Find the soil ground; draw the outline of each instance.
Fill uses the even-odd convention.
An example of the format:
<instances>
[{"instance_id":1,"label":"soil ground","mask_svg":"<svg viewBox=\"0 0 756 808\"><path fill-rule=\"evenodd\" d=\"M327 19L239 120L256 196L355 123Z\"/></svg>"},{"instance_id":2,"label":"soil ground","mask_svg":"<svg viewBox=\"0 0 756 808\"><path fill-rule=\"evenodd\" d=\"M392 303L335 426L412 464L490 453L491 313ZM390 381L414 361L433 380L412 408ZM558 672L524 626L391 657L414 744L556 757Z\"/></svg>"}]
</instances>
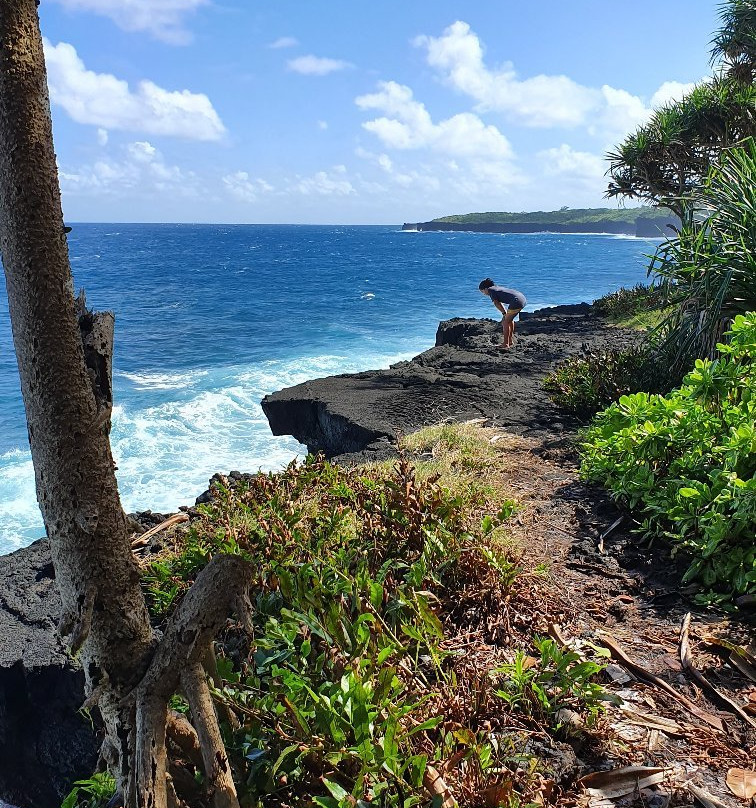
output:
<instances>
[{"instance_id":1,"label":"soil ground","mask_svg":"<svg viewBox=\"0 0 756 808\"><path fill-rule=\"evenodd\" d=\"M579 739L575 751L586 768L576 771L576 778L591 769L612 769L631 765L669 768L661 783L605 804L594 796L592 805L642 805L656 808L700 802L732 806L749 804L733 795L725 783L730 768L753 769L756 758L756 719L752 727L699 687L681 666L679 653L681 622L691 612L690 641L695 665L718 690L756 717L756 683L727 664L708 640L713 636L743 646L753 643L755 621L746 615L735 616L695 605L693 588L682 585L686 559L671 557L670 548L658 543L650 548L641 543L631 516L619 512L604 492L580 481L571 438L560 431L557 439L534 440L502 433L511 462L506 483L524 507L511 530L514 543L524 547L524 570L548 570L531 590L531 600L520 598L520 609L532 612L520 616L523 639L534 630L563 639L574 649L605 645L607 639L644 670L656 675L694 705L690 708L613 660L602 684L622 699L622 707L611 706L600 728L601 743L582 749ZM564 802L588 799L565 783ZM689 786L706 791L695 799Z\"/></svg>"}]
</instances>

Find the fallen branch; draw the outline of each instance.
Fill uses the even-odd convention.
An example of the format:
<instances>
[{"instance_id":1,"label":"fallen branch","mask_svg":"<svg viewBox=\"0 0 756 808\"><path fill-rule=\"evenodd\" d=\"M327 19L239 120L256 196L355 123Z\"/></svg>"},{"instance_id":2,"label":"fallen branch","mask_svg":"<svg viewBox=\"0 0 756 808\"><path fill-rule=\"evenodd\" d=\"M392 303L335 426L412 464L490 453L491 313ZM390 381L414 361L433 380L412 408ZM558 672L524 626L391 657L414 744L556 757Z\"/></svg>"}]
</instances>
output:
<instances>
[{"instance_id":1,"label":"fallen branch","mask_svg":"<svg viewBox=\"0 0 756 808\"><path fill-rule=\"evenodd\" d=\"M189 516L185 513L177 513L142 534L131 541L131 545L132 549L137 549L146 545L153 536L170 527L177 524L189 521Z\"/></svg>"},{"instance_id":2,"label":"fallen branch","mask_svg":"<svg viewBox=\"0 0 756 808\"><path fill-rule=\"evenodd\" d=\"M708 681L702 673L695 668L689 644L689 634L691 615L689 611L683 619L680 632L679 653L681 664L690 677L695 680L717 705L737 715L751 727L756 729L756 723L738 704L722 693Z\"/></svg>"},{"instance_id":3,"label":"fallen branch","mask_svg":"<svg viewBox=\"0 0 756 808\"><path fill-rule=\"evenodd\" d=\"M688 782L685 787L695 799L705 808L728 808L727 804L724 803L706 791Z\"/></svg>"},{"instance_id":4,"label":"fallen branch","mask_svg":"<svg viewBox=\"0 0 756 808\"><path fill-rule=\"evenodd\" d=\"M720 718L704 711L689 699L678 692L664 680L634 662L616 642L603 634L600 642L610 651L612 658L640 679L662 690L671 696L695 715L719 732L724 734L724 726Z\"/></svg>"},{"instance_id":5,"label":"fallen branch","mask_svg":"<svg viewBox=\"0 0 756 808\"><path fill-rule=\"evenodd\" d=\"M624 520L624 515L619 516L605 531L600 534L598 544L598 549L599 553L604 554L604 541Z\"/></svg>"}]
</instances>

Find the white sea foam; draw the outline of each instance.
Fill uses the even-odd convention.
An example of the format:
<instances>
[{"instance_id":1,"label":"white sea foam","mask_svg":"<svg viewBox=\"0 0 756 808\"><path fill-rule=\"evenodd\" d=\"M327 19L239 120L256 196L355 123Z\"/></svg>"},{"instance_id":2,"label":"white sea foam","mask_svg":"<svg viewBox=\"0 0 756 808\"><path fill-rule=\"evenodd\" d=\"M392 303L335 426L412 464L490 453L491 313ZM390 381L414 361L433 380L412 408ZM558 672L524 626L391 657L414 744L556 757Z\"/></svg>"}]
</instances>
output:
<instances>
[{"instance_id":1,"label":"white sea foam","mask_svg":"<svg viewBox=\"0 0 756 808\"><path fill-rule=\"evenodd\" d=\"M656 236L637 236L626 234L615 234L612 238L619 240L648 241L663 241L667 240L667 237L662 235Z\"/></svg>"},{"instance_id":2,"label":"white sea foam","mask_svg":"<svg viewBox=\"0 0 756 808\"><path fill-rule=\"evenodd\" d=\"M44 535L44 529L36 499L33 467L30 452L19 449L0 455L0 553L6 553L27 545L33 540Z\"/></svg>"},{"instance_id":3,"label":"white sea foam","mask_svg":"<svg viewBox=\"0 0 756 808\"><path fill-rule=\"evenodd\" d=\"M358 357L328 354L179 373L116 373L116 399L111 437L121 495L126 510L175 511L180 505L189 504L206 488L209 479L215 472L278 470L307 450L291 437L273 437L259 402L267 393L317 377L381 367L412 357L409 353L362 353ZM9 552L45 534L36 501L33 467L28 450L17 448L0 455L0 553ZM118 391L119 377L126 382L129 388Z\"/></svg>"},{"instance_id":4,"label":"white sea foam","mask_svg":"<svg viewBox=\"0 0 756 808\"><path fill-rule=\"evenodd\" d=\"M179 373L164 373L160 372L144 373L135 373L119 372L115 375L129 380L137 390L177 390L187 388L208 372L200 369L199 371Z\"/></svg>"}]
</instances>

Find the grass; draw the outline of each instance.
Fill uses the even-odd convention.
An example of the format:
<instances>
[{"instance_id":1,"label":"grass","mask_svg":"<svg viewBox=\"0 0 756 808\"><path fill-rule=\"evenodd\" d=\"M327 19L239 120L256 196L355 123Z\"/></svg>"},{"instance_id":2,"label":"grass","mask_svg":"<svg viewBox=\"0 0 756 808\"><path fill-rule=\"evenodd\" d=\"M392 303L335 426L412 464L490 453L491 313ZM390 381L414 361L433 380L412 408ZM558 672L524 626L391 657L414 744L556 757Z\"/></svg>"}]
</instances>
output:
<instances>
[{"instance_id":1,"label":"grass","mask_svg":"<svg viewBox=\"0 0 756 808\"><path fill-rule=\"evenodd\" d=\"M650 332L657 328L665 319L669 312L669 309L655 309L622 316L613 317L609 320L616 326L644 332Z\"/></svg>"}]
</instances>

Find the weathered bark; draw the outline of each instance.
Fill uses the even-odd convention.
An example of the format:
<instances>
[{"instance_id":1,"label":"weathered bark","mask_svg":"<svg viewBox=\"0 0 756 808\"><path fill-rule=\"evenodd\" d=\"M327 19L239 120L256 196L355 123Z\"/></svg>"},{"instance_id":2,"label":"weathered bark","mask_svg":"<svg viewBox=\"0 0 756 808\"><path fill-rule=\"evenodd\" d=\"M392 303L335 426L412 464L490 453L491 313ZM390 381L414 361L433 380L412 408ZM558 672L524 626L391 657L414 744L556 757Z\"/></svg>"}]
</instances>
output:
<instances>
[{"instance_id":1,"label":"weathered bark","mask_svg":"<svg viewBox=\"0 0 756 808\"><path fill-rule=\"evenodd\" d=\"M83 645L82 661L90 693L104 680L108 683L99 704L110 743L119 760L119 770L126 776L134 750L133 723L119 702L138 683L151 656L152 634L135 562L130 551L108 437L111 399L108 373L88 372L76 313L54 152L43 53L35 0L0 0L0 245L6 277L10 315L36 479L37 496L50 541L57 582L63 603L63 628L73 635L73 645ZM100 335L100 324L93 322L95 339Z\"/></svg>"},{"instance_id":2,"label":"weathered bark","mask_svg":"<svg viewBox=\"0 0 756 808\"><path fill-rule=\"evenodd\" d=\"M250 578L248 565L239 558L217 558L200 574L159 643L153 635L117 487L109 441L113 315L88 313L83 301L75 302L61 208L43 53L35 0L0 0L0 247L5 272L10 316L21 382L39 502L50 543L63 609L61 631L75 652L80 648L89 704L98 706L106 728L102 756L115 776L127 808L162 808L179 802L167 773L165 744L168 700L178 686L181 670L195 670L234 605L246 608L243 596ZM207 684L203 681L190 700L203 704L201 737L217 757L219 736L214 711L206 709ZM233 783L222 782L223 805L234 805Z\"/></svg>"}]
</instances>

